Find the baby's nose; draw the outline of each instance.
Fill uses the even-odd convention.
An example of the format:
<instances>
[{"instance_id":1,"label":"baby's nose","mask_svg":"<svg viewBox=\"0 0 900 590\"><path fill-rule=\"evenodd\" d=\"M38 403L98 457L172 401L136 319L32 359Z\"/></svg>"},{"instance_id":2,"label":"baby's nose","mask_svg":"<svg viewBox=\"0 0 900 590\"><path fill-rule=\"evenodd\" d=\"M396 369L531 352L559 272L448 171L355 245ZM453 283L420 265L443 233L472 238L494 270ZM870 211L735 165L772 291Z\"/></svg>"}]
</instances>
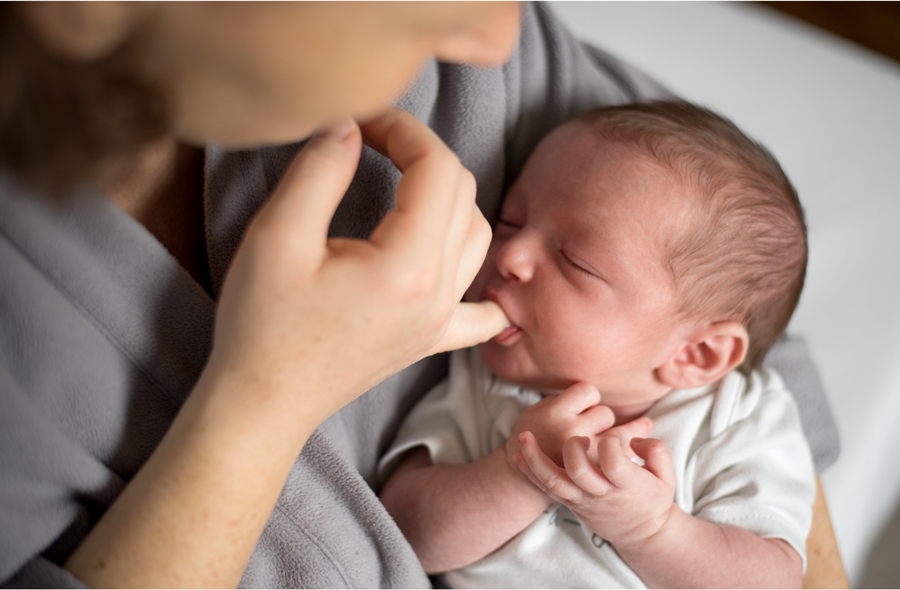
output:
<instances>
[{"instance_id":1,"label":"baby's nose","mask_svg":"<svg viewBox=\"0 0 900 590\"><path fill-rule=\"evenodd\" d=\"M506 242L498 252L497 261L497 267L500 274L506 279L527 282L534 277L535 257L534 246L528 238L519 234Z\"/></svg>"}]
</instances>

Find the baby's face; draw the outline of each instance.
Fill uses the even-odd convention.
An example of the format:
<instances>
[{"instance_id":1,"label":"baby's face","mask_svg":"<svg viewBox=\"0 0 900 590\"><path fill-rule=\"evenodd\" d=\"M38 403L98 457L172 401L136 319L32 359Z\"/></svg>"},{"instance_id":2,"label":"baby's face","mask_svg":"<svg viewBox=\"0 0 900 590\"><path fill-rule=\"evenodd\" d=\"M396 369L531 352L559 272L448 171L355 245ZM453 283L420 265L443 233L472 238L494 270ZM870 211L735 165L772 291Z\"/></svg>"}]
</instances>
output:
<instances>
[{"instance_id":1,"label":"baby's face","mask_svg":"<svg viewBox=\"0 0 900 590\"><path fill-rule=\"evenodd\" d=\"M663 260L661 244L687 215L685 191L668 171L618 144L603 141L586 131L582 123L571 123L553 133L539 145L505 200L486 260L469 292L470 299L494 299L503 309L513 325L480 348L486 365L505 380L554 394L579 381L589 381L600 389L603 402L619 413L640 412L669 390L655 378L655 368L673 353L683 327L676 320L674 281Z\"/></svg>"}]
</instances>

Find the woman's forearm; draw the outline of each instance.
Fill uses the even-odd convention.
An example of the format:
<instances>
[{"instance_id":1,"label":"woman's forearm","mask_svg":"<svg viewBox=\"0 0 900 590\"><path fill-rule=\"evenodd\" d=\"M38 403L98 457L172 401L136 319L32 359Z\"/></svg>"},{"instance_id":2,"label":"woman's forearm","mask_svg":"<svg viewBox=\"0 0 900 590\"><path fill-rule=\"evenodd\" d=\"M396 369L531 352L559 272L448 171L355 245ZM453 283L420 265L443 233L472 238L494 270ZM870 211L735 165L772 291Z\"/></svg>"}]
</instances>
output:
<instances>
[{"instance_id":1,"label":"woman's forearm","mask_svg":"<svg viewBox=\"0 0 900 590\"><path fill-rule=\"evenodd\" d=\"M465 465L432 465L426 449L421 447L414 450L385 485L380 498L413 547L426 572L437 573L465 566L489 554L531 524L550 504L549 499L508 463L503 446L481 460Z\"/></svg>"},{"instance_id":2,"label":"woman's forearm","mask_svg":"<svg viewBox=\"0 0 900 590\"><path fill-rule=\"evenodd\" d=\"M154 453L64 565L87 586L138 587L236 587L297 455L320 419L312 410L305 417L292 408L280 408L275 405L285 398L259 390L263 385L228 381L205 374Z\"/></svg>"}]
</instances>

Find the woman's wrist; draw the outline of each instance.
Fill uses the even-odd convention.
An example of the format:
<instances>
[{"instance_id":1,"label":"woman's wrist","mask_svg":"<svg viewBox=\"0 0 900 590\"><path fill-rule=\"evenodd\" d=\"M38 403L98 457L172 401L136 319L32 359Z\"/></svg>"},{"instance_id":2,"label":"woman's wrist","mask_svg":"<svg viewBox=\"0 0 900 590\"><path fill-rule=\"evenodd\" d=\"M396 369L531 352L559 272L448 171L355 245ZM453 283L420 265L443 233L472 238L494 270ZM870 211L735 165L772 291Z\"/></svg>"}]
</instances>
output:
<instances>
[{"instance_id":1,"label":"woman's wrist","mask_svg":"<svg viewBox=\"0 0 900 590\"><path fill-rule=\"evenodd\" d=\"M344 371L337 370L335 359L325 359L310 354L298 355L290 360L280 359L280 363L266 362L272 360L223 347L221 351L214 349L209 361L199 380L192 397L207 406L209 412L215 410L222 420L232 420L263 425L280 441L279 445L294 455L299 453L308 437L328 418L375 384L361 378L350 368Z\"/></svg>"}]
</instances>

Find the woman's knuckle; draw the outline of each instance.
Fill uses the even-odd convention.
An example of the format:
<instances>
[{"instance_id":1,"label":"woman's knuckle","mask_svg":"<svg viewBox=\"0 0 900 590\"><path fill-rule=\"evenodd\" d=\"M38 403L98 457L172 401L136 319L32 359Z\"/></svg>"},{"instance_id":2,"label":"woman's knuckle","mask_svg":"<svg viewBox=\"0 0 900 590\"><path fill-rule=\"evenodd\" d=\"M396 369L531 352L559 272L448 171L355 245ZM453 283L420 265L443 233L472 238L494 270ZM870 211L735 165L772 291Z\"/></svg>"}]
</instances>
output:
<instances>
[{"instance_id":1,"label":"woman's knuckle","mask_svg":"<svg viewBox=\"0 0 900 590\"><path fill-rule=\"evenodd\" d=\"M477 182L475 176L469 170L464 167L463 168L460 162L460 176L459 183L461 191L471 195L475 194L477 190Z\"/></svg>"},{"instance_id":2,"label":"woman's knuckle","mask_svg":"<svg viewBox=\"0 0 900 590\"><path fill-rule=\"evenodd\" d=\"M442 145L433 149L429 153L431 164L437 174L451 182L459 176L459 171L463 168L458 156L451 150Z\"/></svg>"},{"instance_id":3,"label":"woman's knuckle","mask_svg":"<svg viewBox=\"0 0 900 590\"><path fill-rule=\"evenodd\" d=\"M471 230L472 238L486 251L490 243L492 236L492 231L489 223L481 213L476 209Z\"/></svg>"},{"instance_id":4,"label":"woman's knuckle","mask_svg":"<svg viewBox=\"0 0 900 590\"><path fill-rule=\"evenodd\" d=\"M296 238L291 225L275 217L267 217L248 228L244 242L248 249L273 265L277 265L292 249L292 245Z\"/></svg>"}]
</instances>

